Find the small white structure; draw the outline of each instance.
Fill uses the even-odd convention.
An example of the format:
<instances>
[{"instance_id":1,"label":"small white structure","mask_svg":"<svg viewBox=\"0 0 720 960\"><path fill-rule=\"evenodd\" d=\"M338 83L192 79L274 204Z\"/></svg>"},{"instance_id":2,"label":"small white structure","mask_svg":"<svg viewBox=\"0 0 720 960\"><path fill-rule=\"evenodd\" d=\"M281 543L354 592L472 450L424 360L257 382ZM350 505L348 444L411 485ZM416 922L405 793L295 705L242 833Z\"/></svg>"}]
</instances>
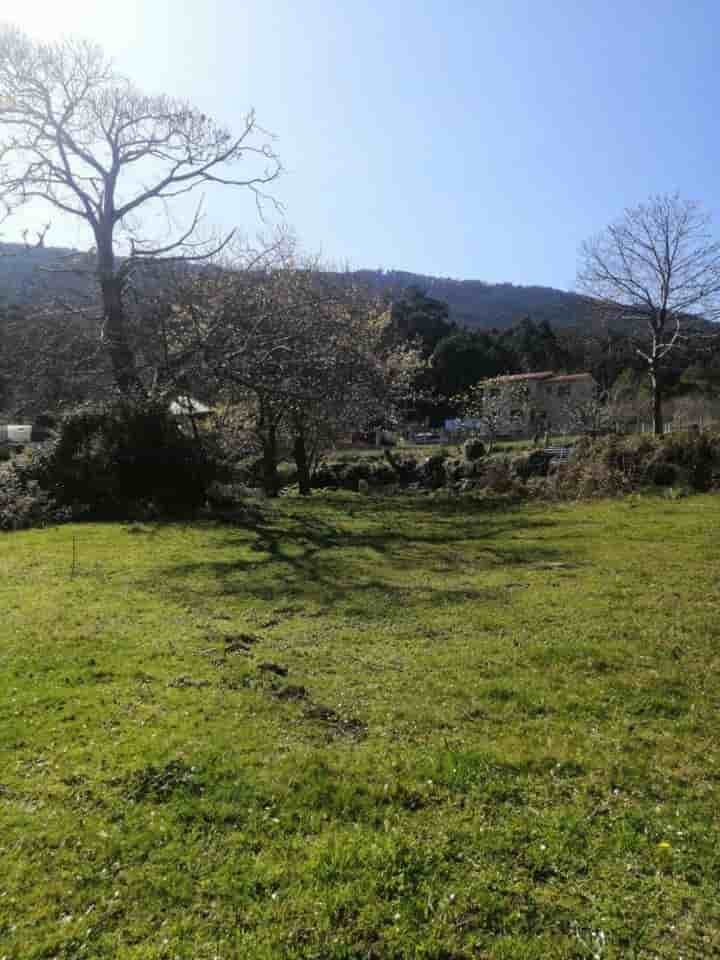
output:
<instances>
[{"instance_id":1,"label":"small white structure","mask_svg":"<svg viewBox=\"0 0 720 960\"><path fill-rule=\"evenodd\" d=\"M0 445L7 445L14 444L21 445L30 443L32 436L32 425L0 425Z\"/></svg>"},{"instance_id":2,"label":"small white structure","mask_svg":"<svg viewBox=\"0 0 720 960\"><path fill-rule=\"evenodd\" d=\"M200 402L188 396L180 396L170 403L169 410L170 414L174 416L197 417L205 416L211 413L211 409Z\"/></svg>"}]
</instances>

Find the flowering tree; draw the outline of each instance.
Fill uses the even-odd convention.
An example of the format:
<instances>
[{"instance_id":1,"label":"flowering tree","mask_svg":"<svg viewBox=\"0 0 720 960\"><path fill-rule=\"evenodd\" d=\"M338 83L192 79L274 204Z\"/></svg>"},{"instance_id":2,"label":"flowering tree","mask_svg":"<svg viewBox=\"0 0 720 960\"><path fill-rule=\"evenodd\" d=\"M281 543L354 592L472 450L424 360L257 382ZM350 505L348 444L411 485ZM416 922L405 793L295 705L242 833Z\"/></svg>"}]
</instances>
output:
<instances>
[{"instance_id":1,"label":"flowering tree","mask_svg":"<svg viewBox=\"0 0 720 960\"><path fill-rule=\"evenodd\" d=\"M527 385L521 382L509 382L500 378L496 378L479 382L455 399L463 418L475 421L479 424L478 432L487 443L490 453L498 436L510 432L516 425L524 423L528 417L530 397Z\"/></svg>"},{"instance_id":2,"label":"flowering tree","mask_svg":"<svg viewBox=\"0 0 720 960\"><path fill-rule=\"evenodd\" d=\"M296 462L301 493L309 493L313 469L320 455L334 445L340 435L365 426L372 418L391 414L412 382L418 352L387 337L388 313L373 298L347 278L322 272L316 262L297 258L289 243L271 265L264 261L259 269L212 272L190 279L162 318L168 357L166 380L177 385L196 382L215 393L262 454L263 486L271 494L279 487L277 469L281 456L291 455Z\"/></svg>"},{"instance_id":3,"label":"flowering tree","mask_svg":"<svg viewBox=\"0 0 720 960\"><path fill-rule=\"evenodd\" d=\"M561 413L563 428L570 433L588 434L595 435L606 431L610 428L612 421L610 399L609 393L596 388L592 396L585 399L575 399L571 396L567 397L563 404Z\"/></svg>"}]
</instances>

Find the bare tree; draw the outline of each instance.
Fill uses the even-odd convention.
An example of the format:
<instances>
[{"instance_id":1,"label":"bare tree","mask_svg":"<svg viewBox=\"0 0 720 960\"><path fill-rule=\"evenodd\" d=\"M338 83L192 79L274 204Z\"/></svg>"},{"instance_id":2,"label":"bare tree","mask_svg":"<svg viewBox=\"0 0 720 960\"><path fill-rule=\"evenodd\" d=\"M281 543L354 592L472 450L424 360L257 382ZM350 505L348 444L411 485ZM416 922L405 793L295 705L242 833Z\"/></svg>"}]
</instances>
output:
<instances>
[{"instance_id":1,"label":"bare tree","mask_svg":"<svg viewBox=\"0 0 720 960\"><path fill-rule=\"evenodd\" d=\"M667 356L691 337L710 336L701 330L701 320L716 319L720 308L720 244L711 234L709 216L697 205L674 194L653 197L643 204L625 211L620 219L583 245L578 274L578 287L596 300L595 309L602 311L607 324L623 324L630 328L636 353L646 364L652 387L654 432L663 433L663 372ZM644 335L634 335L634 331L644 329Z\"/></svg>"},{"instance_id":2,"label":"bare tree","mask_svg":"<svg viewBox=\"0 0 720 960\"><path fill-rule=\"evenodd\" d=\"M223 248L230 238L226 236L213 242L200 238L202 200L194 207L187 226L155 244L141 234L141 217L159 211L169 216L169 207L181 196L194 193L209 184L241 188L252 192L260 205L267 196L264 189L279 175L281 167L267 133L258 126L254 112L247 113L241 130L233 134L191 105L165 96L145 95L114 69L99 47L76 38L52 44L37 44L12 26L0 29L0 198L8 205L38 200L87 223L95 239L94 266L101 293L104 320L103 335L119 389L130 394L141 387L128 331L124 295L130 274L139 262L161 257L205 258Z\"/></svg>"}]
</instances>

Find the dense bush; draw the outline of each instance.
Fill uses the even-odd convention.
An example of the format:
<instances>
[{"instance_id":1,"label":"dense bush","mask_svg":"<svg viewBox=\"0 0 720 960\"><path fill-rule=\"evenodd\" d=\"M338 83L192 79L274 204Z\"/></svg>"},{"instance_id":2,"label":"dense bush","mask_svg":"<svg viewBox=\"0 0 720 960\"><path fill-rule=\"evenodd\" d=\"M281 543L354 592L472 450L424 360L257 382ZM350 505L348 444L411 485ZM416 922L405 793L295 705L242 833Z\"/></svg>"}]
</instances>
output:
<instances>
[{"instance_id":1,"label":"dense bush","mask_svg":"<svg viewBox=\"0 0 720 960\"><path fill-rule=\"evenodd\" d=\"M217 459L209 448L209 440L202 441L183 432L163 407L150 403L123 403L105 407L82 410L65 419L60 426L59 438L51 451L37 460L32 468L34 478L59 504L75 507L82 504L90 515L101 517L125 517L142 512L173 515L197 508L204 503L210 484L221 477Z\"/></svg>"},{"instance_id":2,"label":"dense bush","mask_svg":"<svg viewBox=\"0 0 720 960\"><path fill-rule=\"evenodd\" d=\"M320 488L338 488L350 490L359 490L361 483L367 483L369 488L384 486L398 482L398 476L394 468L386 461L361 458L351 462L336 462L323 464L318 468L313 477L313 486Z\"/></svg>"},{"instance_id":3,"label":"dense bush","mask_svg":"<svg viewBox=\"0 0 720 960\"><path fill-rule=\"evenodd\" d=\"M358 490L361 485L369 490L391 484L428 490L444 489L457 493L473 491L533 498L563 499L621 495L652 485L706 490L720 480L720 438L691 435L664 438L610 436L598 439L583 438L574 447L569 463L551 465L552 454L545 450L533 450L510 458L506 455L486 456L480 459L450 458L442 451L420 460L395 453L386 455L386 462L346 454L342 461L323 465L313 478L317 486Z\"/></svg>"},{"instance_id":4,"label":"dense bush","mask_svg":"<svg viewBox=\"0 0 720 960\"><path fill-rule=\"evenodd\" d=\"M386 450L386 457L389 464L394 472L396 480L401 486L406 486L417 483L419 478L418 473L418 460L413 456L404 456L397 453L390 454L390 452Z\"/></svg>"},{"instance_id":5,"label":"dense bush","mask_svg":"<svg viewBox=\"0 0 720 960\"><path fill-rule=\"evenodd\" d=\"M717 437L690 434L688 435L673 435L664 439L649 459L656 472L660 465L671 464L681 469L686 473L689 485L696 490L707 490L712 486L714 472L720 467L720 444Z\"/></svg>"},{"instance_id":6,"label":"dense bush","mask_svg":"<svg viewBox=\"0 0 720 960\"><path fill-rule=\"evenodd\" d=\"M281 487L287 487L297 482L298 471L296 465L293 463L283 462L278 465L278 481Z\"/></svg>"},{"instance_id":7,"label":"dense bush","mask_svg":"<svg viewBox=\"0 0 720 960\"><path fill-rule=\"evenodd\" d=\"M657 462L649 465L648 474L648 478L654 484L658 486L672 486L678 481L678 468L672 463Z\"/></svg>"},{"instance_id":8,"label":"dense bush","mask_svg":"<svg viewBox=\"0 0 720 960\"><path fill-rule=\"evenodd\" d=\"M70 519L70 511L65 508L59 507L47 491L41 489L36 481L29 477L24 469L13 465L0 471L0 531L10 531L54 524Z\"/></svg>"},{"instance_id":9,"label":"dense bush","mask_svg":"<svg viewBox=\"0 0 720 960\"><path fill-rule=\"evenodd\" d=\"M561 468L548 484L554 495L583 497L590 496L610 496L627 493L648 485L667 486L682 484L699 491L712 487L714 475L720 466L720 445L718 439L705 436L677 434L669 437L636 437L622 438L613 436L597 440L583 439L576 445L571 463Z\"/></svg>"},{"instance_id":10,"label":"dense bush","mask_svg":"<svg viewBox=\"0 0 720 960\"><path fill-rule=\"evenodd\" d=\"M512 473L510 463L504 459L497 459L489 462L484 470L480 479L480 488L490 493L507 493L517 490Z\"/></svg>"},{"instance_id":11,"label":"dense bush","mask_svg":"<svg viewBox=\"0 0 720 960\"><path fill-rule=\"evenodd\" d=\"M521 455L514 458L511 464L513 472L519 477L524 480L534 477L542 477L547 476L552 455L543 449L531 450L528 454Z\"/></svg>"},{"instance_id":12,"label":"dense bush","mask_svg":"<svg viewBox=\"0 0 720 960\"><path fill-rule=\"evenodd\" d=\"M436 489L444 486L447 480L445 464L448 456L443 451L428 457L424 462L420 464L419 471L421 474L421 481Z\"/></svg>"},{"instance_id":13,"label":"dense bush","mask_svg":"<svg viewBox=\"0 0 720 960\"><path fill-rule=\"evenodd\" d=\"M466 441L463 446L463 454L466 460L473 461L480 459L485 455L486 449L484 443L480 440L476 438L471 438Z\"/></svg>"},{"instance_id":14,"label":"dense bush","mask_svg":"<svg viewBox=\"0 0 720 960\"><path fill-rule=\"evenodd\" d=\"M633 473L618 466L607 463L602 457L598 459L586 458L575 461L559 469L545 480L545 488L548 495L563 498L609 497L631 492L634 488Z\"/></svg>"}]
</instances>

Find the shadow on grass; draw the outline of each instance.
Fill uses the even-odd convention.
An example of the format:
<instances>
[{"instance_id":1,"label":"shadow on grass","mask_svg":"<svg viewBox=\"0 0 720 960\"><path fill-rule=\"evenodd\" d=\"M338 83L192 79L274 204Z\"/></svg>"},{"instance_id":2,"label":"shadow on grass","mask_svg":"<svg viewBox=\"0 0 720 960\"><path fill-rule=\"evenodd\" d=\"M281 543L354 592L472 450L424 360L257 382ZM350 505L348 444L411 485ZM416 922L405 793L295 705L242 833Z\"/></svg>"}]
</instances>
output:
<instances>
[{"instance_id":1,"label":"shadow on grass","mask_svg":"<svg viewBox=\"0 0 720 960\"><path fill-rule=\"evenodd\" d=\"M342 613L371 620L389 615L387 611L461 604L468 601L510 602L511 592L504 586L477 587L477 572L566 559L556 548L532 537L555 523L521 508L489 506L472 501L432 501L417 497L362 498L335 496L288 502L240 530L225 528L224 535L208 543L204 558L174 565L161 571L162 589L191 599L225 597L314 604L324 609L343 607ZM228 548L237 548L236 554L228 560Z\"/></svg>"}]
</instances>

